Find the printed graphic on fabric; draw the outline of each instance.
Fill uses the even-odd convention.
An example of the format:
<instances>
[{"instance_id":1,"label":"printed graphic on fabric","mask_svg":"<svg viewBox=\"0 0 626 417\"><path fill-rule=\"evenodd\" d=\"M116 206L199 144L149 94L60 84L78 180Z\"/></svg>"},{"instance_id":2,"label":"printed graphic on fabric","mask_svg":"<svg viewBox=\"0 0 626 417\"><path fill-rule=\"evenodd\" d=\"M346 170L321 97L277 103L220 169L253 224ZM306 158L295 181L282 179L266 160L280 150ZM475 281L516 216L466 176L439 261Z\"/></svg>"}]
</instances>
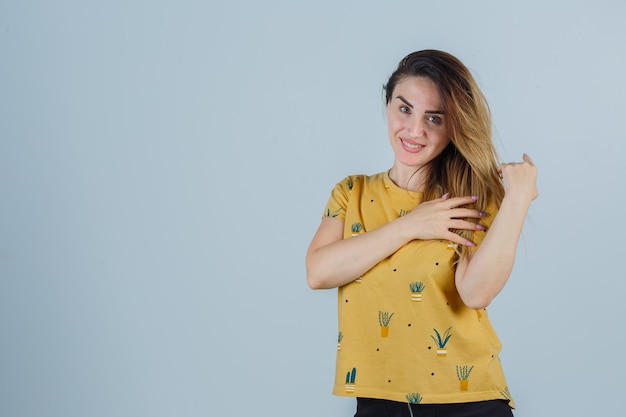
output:
<instances>
[{"instance_id":1,"label":"printed graphic on fabric","mask_svg":"<svg viewBox=\"0 0 626 417\"><path fill-rule=\"evenodd\" d=\"M444 332L443 337L440 333L436 328L433 328L434 332L435 332L435 336L431 335L431 337L436 344L438 348L437 349L437 357L447 357L447 351L446 346L452 335L450 334L451 326Z\"/></svg>"},{"instance_id":2,"label":"printed graphic on fabric","mask_svg":"<svg viewBox=\"0 0 626 417\"><path fill-rule=\"evenodd\" d=\"M503 397L506 400L511 401L512 399L509 389L507 385L504 389L505 390L500 391L500 393Z\"/></svg>"},{"instance_id":3,"label":"printed graphic on fabric","mask_svg":"<svg viewBox=\"0 0 626 417\"><path fill-rule=\"evenodd\" d=\"M410 282L409 286L411 293L411 300L417 302L422 301L422 293L426 285L422 282Z\"/></svg>"},{"instance_id":4,"label":"printed graphic on fabric","mask_svg":"<svg viewBox=\"0 0 626 417\"><path fill-rule=\"evenodd\" d=\"M388 337L389 328L389 324L394 314L393 311L391 314L388 312L379 311L379 324L381 328L381 337Z\"/></svg>"},{"instance_id":5,"label":"printed graphic on fabric","mask_svg":"<svg viewBox=\"0 0 626 417\"><path fill-rule=\"evenodd\" d=\"M402 217L410 213L411 211L412 210L407 210L401 209L400 212L399 217Z\"/></svg>"},{"instance_id":6,"label":"printed graphic on fabric","mask_svg":"<svg viewBox=\"0 0 626 417\"><path fill-rule=\"evenodd\" d=\"M418 393L414 392L416 393L410 393L406 394L406 398L408 403L411 404L419 404L422 400L422 396Z\"/></svg>"},{"instance_id":7,"label":"printed graphic on fabric","mask_svg":"<svg viewBox=\"0 0 626 417\"><path fill-rule=\"evenodd\" d=\"M364 229L362 224L358 222L356 222L351 225L351 229L352 235L353 237L358 235L364 232Z\"/></svg>"},{"instance_id":8,"label":"printed graphic on fabric","mask_svg":"<svg viewBox=\"0 0 626 417\"><path fill-rule=\"evenodd\" d=\"M337 350L341 350L341 341L343 340L344 334L340 331L339 330L338 335Z\"/></svg>"},{"instance_id":9,"label":"printed graphic on fabric","mask_svg":"<svg viewBox=\"0 0 626 417\"><path fill-rule=\"evenodd\" d=\"M351 179L347 179L346 184L349 190L349 192L353 192L352 191L354 184Z\"/></svg>"},{"instance_id":10,"label":"printed graphic on fabric","mask_svg":"<svg viewBox=\"0 0 626 417\"><path fill-rule=\"evenodd\" d=\"M353 393L355 388L356 372L356 368L352 368L352 370L347 372L346 377L345 389L347 393Z\"/></svg>"},{"instance_id":11,"label":"printed graphic on fabric","mask_svg":"<svg viewBox=\"0 0 626 417\"><path fill-rule=\"evenodd\" d=\"M457 364L456 369L456 373L458 378L460 382L460 390L463 391L468 391L469 385L469 377L474 367L473 364L470 368L468 365L462 366L458 366Z\"/></svg>"},{"instance_id":12,"label":"printed graphic on fabric","mask_svg":"<svg viewBox=\"0 0 626 417\"><path fill-rule=\"evenodd\" d=\"M339 214L341 212L342 208L339 208L333 212L330 211L330 208L327 208L326 212L324 213L324 217L332 218L336 218Z\"/></svg>"}]
</instances>

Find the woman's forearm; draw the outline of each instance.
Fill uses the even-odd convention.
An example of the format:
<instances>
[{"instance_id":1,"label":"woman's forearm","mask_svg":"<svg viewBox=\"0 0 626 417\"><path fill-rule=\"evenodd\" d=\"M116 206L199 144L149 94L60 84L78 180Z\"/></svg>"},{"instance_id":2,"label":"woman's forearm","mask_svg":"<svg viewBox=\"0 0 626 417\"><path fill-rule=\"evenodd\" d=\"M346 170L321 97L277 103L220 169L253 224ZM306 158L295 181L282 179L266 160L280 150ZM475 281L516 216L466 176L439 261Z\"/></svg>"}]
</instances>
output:
<instances>
[{"instance_id":1,"label":"woman's forearm","mask_svg":"<svg viewBox=\"0 0 626 417\"><path fill-rule=\"evenodd\" d=\"M479 248L467 258L460 261L456 272L455 280L458 292L466 305L472 308L478 309L486 307L502 289L508 280L514 264L518 242L521 235L523 224L530 205L530 200L505 196L498 212L491 226Z\"/></svg>"},{"instance_id":2,"label":"woman's forearm","mask_svg":"<svg viewBox=\"0 0 626 417\"><path fill-rule=\"evenodd\" d=\"M344 239L336 239L343 235L344 222L337 219L324 219L321 226L313 240L306 256L307 280L310 287L314 289L325 289L338 287L353 281L361 276L379 262L392 254L411 239L403 230L401 218L357 236Z\"/></svg>"},{"instance_id":3,"label":"woman's forearm","mask_svg":"<svg viewBox=\"0 0 626 417\"><path fill-rule=\"evenodd\" d=\"M344 222L338 219L324 218L311 243L306 259L308 285L315 289L339 287L357 279L379 262L392 254L405 244L413 240L445 239L460 244L473 246L473 244L449 229L460 229L475 230L479 228L474 222L460 219L465 217L474 218L482 218L482 213L477 210L458 207L474 202L476 198L469 196L451 198L443 197L420 204L409 213L375 229L354 237L343 239Z\"/></svg>"}]
</instances>

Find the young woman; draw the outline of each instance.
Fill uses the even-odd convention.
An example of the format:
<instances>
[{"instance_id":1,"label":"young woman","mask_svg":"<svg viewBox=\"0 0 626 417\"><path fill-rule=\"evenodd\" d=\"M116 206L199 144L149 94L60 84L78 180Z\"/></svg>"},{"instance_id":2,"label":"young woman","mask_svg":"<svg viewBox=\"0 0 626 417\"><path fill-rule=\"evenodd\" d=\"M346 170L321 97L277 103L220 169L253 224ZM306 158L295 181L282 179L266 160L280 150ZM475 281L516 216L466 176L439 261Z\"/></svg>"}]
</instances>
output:
<instances>
[{"instance_id":1,"label":"young woman","mask_svg":"<svg viewBox=\"0 0 626 417\"><path fill-rule=\"evenodd\" d=\"M537 195L535 166L526 154L520 163L498 164L491 136L491 120L487 103L468 69L458 59L443 51L427 50L410 53L399 64L384 87L389 139L395 158L390 170L372 176L352 175L339 182L333 190L320 225L306 254L307 280L312 289L338 288L339 329L334 394L357 397L357 417L445 415L482 416L511 416L512 401L498 356L501 347L485 309L505 285L513 266L517 245L528 208Z\"/></svg>"}]
</instances>

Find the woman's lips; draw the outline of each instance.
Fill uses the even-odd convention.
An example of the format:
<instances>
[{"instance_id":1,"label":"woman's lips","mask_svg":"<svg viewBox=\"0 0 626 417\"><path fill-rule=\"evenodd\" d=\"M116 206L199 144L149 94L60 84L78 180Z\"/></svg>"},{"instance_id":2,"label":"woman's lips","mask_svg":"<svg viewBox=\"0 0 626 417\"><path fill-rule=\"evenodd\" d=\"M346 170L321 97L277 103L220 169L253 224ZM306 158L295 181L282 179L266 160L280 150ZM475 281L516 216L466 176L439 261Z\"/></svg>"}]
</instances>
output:
<instances>
[{"instance_id":1,"label":"woman's lips","mask_svg":"<svg viewBox=\"0 0 626 417\"><path fill-rule=\"evenodd\" d=\"M412 152L419 152L424 146L424 145L403 139L401 139L401 142L403 146L407 151Z\"/></svg>"}]
</instances>

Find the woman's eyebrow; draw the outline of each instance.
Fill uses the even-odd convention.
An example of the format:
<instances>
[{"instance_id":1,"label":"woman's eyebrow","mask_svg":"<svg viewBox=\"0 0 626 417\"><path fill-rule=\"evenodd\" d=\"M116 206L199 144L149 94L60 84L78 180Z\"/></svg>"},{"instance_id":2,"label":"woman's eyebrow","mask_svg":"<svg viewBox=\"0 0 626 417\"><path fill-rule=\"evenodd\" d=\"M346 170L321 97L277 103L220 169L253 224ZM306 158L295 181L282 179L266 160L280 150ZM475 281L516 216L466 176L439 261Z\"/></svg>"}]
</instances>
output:
<instances>
[{"instance_id":1,"label":"woman's eyebrow","mask_svg":"<svg viewBox=\"0 0 626 417\"><path fill-rule=\"evenodd\" d=\"M399 95L395 97L400 100L405 104L412 109L415 107L403 97L404 96ZM425 110L424 113L427 114L440 114L442 115L446 113L442 110Z\"/></svg>"},{"instance_id":2,"label":"woman's eyebrow","mask_svg":"<svg viewBox=\"0 0 626 417\"><path fill-rule=\"evenodd\" d=\"M414 106L406 100L403 96L399 95L400 96L396 96L396 98L401 100L403 102L409 107L412 109L414 108Z\"/></svg>"}]
</instances>

